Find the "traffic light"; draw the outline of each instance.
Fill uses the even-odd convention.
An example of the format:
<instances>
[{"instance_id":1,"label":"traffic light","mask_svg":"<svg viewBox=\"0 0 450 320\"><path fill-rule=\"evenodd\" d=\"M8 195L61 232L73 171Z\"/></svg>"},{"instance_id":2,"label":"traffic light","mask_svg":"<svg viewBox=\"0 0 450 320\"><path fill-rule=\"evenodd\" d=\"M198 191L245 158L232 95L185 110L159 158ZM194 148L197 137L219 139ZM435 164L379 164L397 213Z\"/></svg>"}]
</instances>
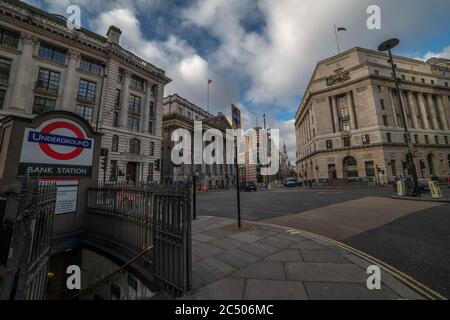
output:
<instances>
[{"instance_id":1,"label":"traffic light","mask_svg":"<svg viewBox=\"0 0 450 320\"><path fill-rule=\"evenodd\" d=\"M107 170L108 158L109 150L105 148L102 148L101 151L100 156L101 154L101 168L104 172L105 171Z\"/></svg>"},{"instance_id":2,"label":"traffic light","mask_svg":"<svg viewBox=\"0 0 450 320\"><path fill-rule=\"evenodd\" d=\"M160 170L160 159L157 159L155 162L155 171L159 172Z\"/></svg>"}]
</instances>

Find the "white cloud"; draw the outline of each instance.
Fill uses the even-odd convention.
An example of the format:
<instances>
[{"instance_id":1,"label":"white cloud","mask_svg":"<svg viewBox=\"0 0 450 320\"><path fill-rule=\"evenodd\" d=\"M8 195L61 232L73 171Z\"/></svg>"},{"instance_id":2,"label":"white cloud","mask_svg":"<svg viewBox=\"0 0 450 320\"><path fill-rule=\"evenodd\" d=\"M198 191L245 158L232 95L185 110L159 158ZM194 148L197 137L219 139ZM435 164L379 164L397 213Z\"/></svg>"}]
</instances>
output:
<instances>
[{"instance_id":1,"label":"white cloud","mask_svg":"<svg viewBox=\"0 0 450 320\"><path fill-rule=\"evenodd\" d=\"M426 53L423 57L415 58L417 59L425 61L433 57L439 58L443 58L450 59L450 46L449 46L445 48L444 49L442 52L438 53L432 52L430 51Z\"/></svg>"},{"instance_id":2,"label":"white cloud","mask_svg":"<svg viewBox=\"0 0 450 320\"><path fill-rule=\"evenodd\" d=\"M147 39L138 16L167 4L161 0L113 0L109 1L93 0L43 0L52 11L63 14L69 4L80 4L92 19L88 23L103 36L112 23L123 30L122 45L153 64L166 70L167 75L174 80L166 89L166 93L176 92L200 106L206 107L207 78L212 78L214 82L211 88L211 111L228 112L230 103L241 103L245 112L245 122L253 126L255 117L244 104L252 105L253 112L275 115L296 111L298 96L302 95L316 63L336 53L333 24L345 27L350 31L339 34L341 49L345 50L356 46L376 48L377 44L389 37L398 37L409 47L420 47L443 28L436 27L437 21L447 21L448 0L415 1L413 6L406 0L389 1L381 0L376 1L382 10L382 31L369 31L366 27L366 7L374 2L370 0L204 0L195 0L177 12L185 31L194 26L213 36L219 43L202 55L189 43L178 36L170 33L162 40ZM272 121L271 126L281 128L281 139L285 139L289 149L291 161L295 158L295 139L292 121ZM434 56L450 58L450 46L439 53L430 52L421 58L425 59ZM259 26L256 30L248 27L247 23L256 16L260 17ZM423 51L418 51L417 56L423 56Z\"/></svg>"}]
</instances>

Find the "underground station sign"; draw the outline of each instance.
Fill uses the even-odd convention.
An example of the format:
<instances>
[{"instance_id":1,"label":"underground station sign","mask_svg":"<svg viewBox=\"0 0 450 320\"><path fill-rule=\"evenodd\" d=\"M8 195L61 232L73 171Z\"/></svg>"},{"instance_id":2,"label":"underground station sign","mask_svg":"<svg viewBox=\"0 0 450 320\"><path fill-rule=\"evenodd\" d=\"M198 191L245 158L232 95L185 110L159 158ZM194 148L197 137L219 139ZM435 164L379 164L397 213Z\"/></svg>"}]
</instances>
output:
<instances>
[{"instance_id":1,"label":"underground station sign","mask_svg":"<svg viewBox=\"0 0 450 320\"><path fill-rule=\"evenodd\" d=\"M71 120L64 118L58 118L43 122L38 128L26 128L25 130L19 166L19 175L25 175L43 177L67 177L90 176L92 173L92 160L93 156L94 140L89 138L82 126Z\"/></svg>"}]
</instances>

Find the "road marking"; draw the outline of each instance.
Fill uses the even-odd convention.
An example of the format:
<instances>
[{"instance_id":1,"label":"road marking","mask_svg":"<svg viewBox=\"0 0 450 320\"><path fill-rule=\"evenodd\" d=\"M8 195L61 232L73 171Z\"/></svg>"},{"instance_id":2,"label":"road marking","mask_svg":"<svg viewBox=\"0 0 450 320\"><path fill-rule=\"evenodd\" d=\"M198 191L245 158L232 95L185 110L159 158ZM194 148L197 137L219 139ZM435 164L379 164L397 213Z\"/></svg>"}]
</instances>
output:
<instances>
[{"instance_id":1,"label":"road marking","mask_svg":"<svg viewBox=\"0 0 450 320\"><path fill-rule=\"evenodd\" d=\"M433 300L449 300L443 296L435 291L416 280L410 276L404 273L392 266L370 255L348 245L338 241L307 231L302 231L295 229L290 228L290 230L286 230L287 233L294 234L305 234L315 238L317 238L344 249L370 262L379 266L386 271L412 289L418 292L428 299Z\"/></svg>"}]
</instances>

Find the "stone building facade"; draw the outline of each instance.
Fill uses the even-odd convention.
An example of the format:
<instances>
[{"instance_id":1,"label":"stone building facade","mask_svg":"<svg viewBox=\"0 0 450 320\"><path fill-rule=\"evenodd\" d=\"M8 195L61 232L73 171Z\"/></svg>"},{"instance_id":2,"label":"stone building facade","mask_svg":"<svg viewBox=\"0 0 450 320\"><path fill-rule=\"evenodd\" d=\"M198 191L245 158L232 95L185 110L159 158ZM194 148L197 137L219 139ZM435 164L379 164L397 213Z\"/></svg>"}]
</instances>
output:
<instances>
[{"instance_id":1,"label":"stone building facade","mask_svg":"<svg viewBox=\"0 0 450 320\"><path fill-rule=\"evenodd\" d=\"M162 160L162 167L163 181L167 182L174 181L185 181L192 178L195 173L199 176L199 185L205 189L228 188L234 184L234 166L231 164L215 164L211 165L201 164L183 164L178 166L174 164L171 158L172 151L175 144L172 140L172 133L176 130L180 128L188 130L191 134L192 140L192 155L194 155L193 149L194 125L194 121L202 121L202 128L203 132L209 129L216 129L220 131L225 138L227 129L231 129L231 125L225 116L220 113L216 116L209 113L185 99L176 94L164 98L163 103L163 137ZM223 153L225 158L226 152L226 140L224 137L223 144L224 148ZM203 149L208 144L203 141Z\"/></svg>"},{"instance_id":2,"label":"stone building facade","mask_svg":"<svg viewBox=\"0 0 450 320\"><path fill-rule=\"evenodd\" d=\"M9 115L16 115L33 117L37 114L52 110L63 110L76 113L88 120L94 128L103 133L102 148L109 149L109 159L106 176L101 169L99 180L133 182L145 180L160 181L160 174L157 169L161 156L162 130L162 102L165 85L170 82L164 71L143 60L119 45L121 31L113 26L109 27L107 38L84 29L68 29L65 18L47 13L19 1L11 0L1 0L0 5L0 118Z\"/></svg>"},{"instance_id":3,"label":"stone building facade","mask_svg":"<svg viewBox=\"0 0 450 320\"><path fill-rule=\"evenodd\" d=\"M396 176L409 176L406 166L407 146L405 142L405 134L398 95L387 55L373 50L355 48L318 63L297 112L295 125L296 133L297 155L296 169L301 179L319 182L364 180L386 183ZM405 108L405 117L415 150L415 163L420 177L438 176L445 180L450 172L450 85L450 60L433 58L425 62L403 57L395 56L394 61L397 67L397 76L401 82L400 87L400 97Z\"/></svg>"}]
</instances>

